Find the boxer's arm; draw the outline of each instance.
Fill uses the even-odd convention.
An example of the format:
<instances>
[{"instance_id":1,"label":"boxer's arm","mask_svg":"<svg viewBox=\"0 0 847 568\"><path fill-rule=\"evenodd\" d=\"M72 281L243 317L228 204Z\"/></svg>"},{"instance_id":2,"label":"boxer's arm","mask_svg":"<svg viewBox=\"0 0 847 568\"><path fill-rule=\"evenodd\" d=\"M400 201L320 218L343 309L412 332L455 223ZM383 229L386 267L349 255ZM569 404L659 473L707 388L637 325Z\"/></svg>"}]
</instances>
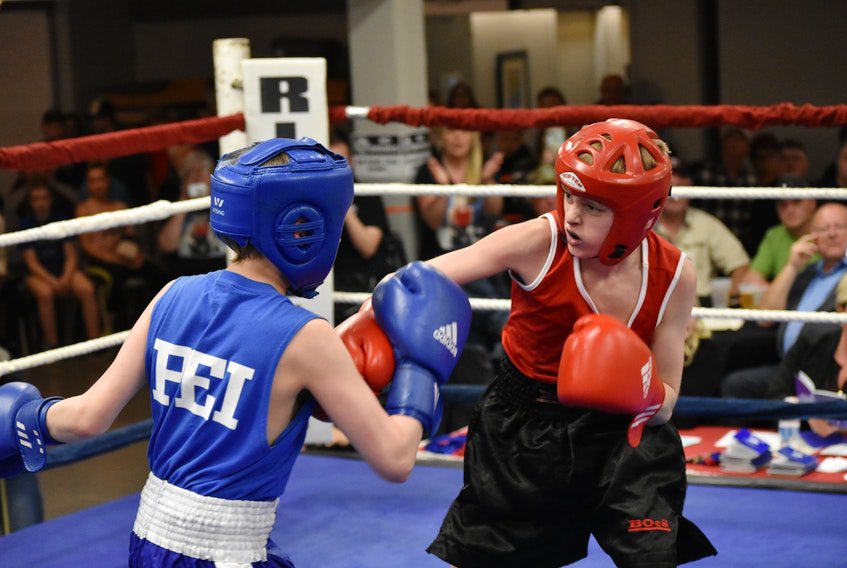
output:
<instances>
[{"instance_id":1,"label":"boxer's arm","mask_svg":"<svg viewBox=\"0 0 847 568\"><path fill-rule=\"evenodd\" d=\"M691 260L686 258L679 281L668 303L662 320L654 332L651 348L657 368L658 375L663 381L665 388L665 396L663 405L657 414L650 420L649 425L663 424L670 419L680 389L684 360L684 341L692 308L695 302L696 275Z\"/></svg>"},{"instance_id":2,"label":"boxer's arm","mask_svg":"<svg viewBox=\"0 0 847 568\"><path fill-rule=\"evenodd\" d=\"M146 384L145 354L151 311L160 297L170 287L168 283L150 303L136 322L111 365L94 384L83 394L65 399L53 405L48 411L46 421L49 432L57 441L68 442L91 437L105 432L132 397Z\"/></svg>"},{"instance_id":3,"label":"boxer's arm","mask_svg":"<svg viewBox=\"0 0 847 568\"><path fill-rule=\"evenodd\" d=\"M391 481L405 481L414 465L422 433L421 422L411 417L400 415L389 416L381 406L368 385L357 370L347 350L335 330L325 320L312 320L302 328L290 343L280 361L280 380L275 381L275 390L283 391L280 398L293 400L302 389L309 390L335 425L347 435L354 447L380 476Z\"/></svg>"},{"instance_id":4,"label":"boxer's arm","mask_svg":"<svg viewBox=\"0 0 847 568\"><path fill-rule=\"evenodd\" d=\"M540 271L546 260L550 245L551 233L549 222L545 219L533 219L522 223L506 226L491 233L470 246L450 252L427 261L431 265L438 269L455 282L461 285L510 270L516 273L526 282L531 282Z\"/></svg>"}]
</instances>

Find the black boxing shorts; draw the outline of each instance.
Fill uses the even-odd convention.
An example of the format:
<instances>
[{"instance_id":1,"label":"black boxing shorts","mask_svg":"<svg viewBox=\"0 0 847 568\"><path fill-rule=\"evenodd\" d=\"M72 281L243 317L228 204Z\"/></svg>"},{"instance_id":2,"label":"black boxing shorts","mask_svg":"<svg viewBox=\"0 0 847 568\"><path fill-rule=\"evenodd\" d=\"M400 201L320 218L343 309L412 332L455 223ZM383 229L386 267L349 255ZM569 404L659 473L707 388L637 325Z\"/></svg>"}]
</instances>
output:
<instances>
[{"instance_id":1,"label":"black boxing shorts","mask_svg":"<svg viewBox=\"0 0 847 568\"><path fill-rule=\"evenodd\" d=\"M505 356L498 374L481 399L470 422L464 461L464 486L447 513L439 533L427 551L460 568L530 566L534 568L559 567L585 558L591 534L620 567L670 567L717 553L700 529L682 516L686 487L684 455L677 431L671 424L646 428L639 448L631 448L625 440L630 417L561 406L557 401L555 386L525 378Z\"/></svg>"}]
</instances>

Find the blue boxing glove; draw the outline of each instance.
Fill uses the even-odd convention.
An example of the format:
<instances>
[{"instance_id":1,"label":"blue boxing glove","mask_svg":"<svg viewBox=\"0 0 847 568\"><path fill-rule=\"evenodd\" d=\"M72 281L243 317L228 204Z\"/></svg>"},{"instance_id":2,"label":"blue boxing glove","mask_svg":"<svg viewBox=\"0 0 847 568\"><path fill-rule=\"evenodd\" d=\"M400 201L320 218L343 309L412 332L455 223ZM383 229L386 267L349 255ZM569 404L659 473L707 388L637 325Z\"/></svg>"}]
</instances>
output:
<instances>
[{"instance_id":1,"label":"blue boxing glove","mask_svg":"<svg viewBox=\"0 0 847 568\"><path fill-rule=\"evenodd\" d=\"M41 470L46 462L46 445L57 443L50 435L46 425L47 410L62 398L56 397L44 399L37 388L32 385L21 382L11 382L0 387L0 478L12 477L24 471L35 472Z\"/></svg>"},{"instance_id":2,"label":"blue boxing glove","mask_svg":"<svg viewBox=\"0 0 847 568\"><path fill-rule=\"evenodd\" d=\"M471 318L471 309L468 298L461 287L434 268L421 262L413 262L399 270L390 278L383 280L374 291L372 303L376 319L391 343L395 353L396 365L385 407L388 414L401 414L415 418L422 423L425 435L432 435L438 428L441 417L441 404L438 387L447 380L454 368L468 336Z\"/></svg>"}]
</instances>

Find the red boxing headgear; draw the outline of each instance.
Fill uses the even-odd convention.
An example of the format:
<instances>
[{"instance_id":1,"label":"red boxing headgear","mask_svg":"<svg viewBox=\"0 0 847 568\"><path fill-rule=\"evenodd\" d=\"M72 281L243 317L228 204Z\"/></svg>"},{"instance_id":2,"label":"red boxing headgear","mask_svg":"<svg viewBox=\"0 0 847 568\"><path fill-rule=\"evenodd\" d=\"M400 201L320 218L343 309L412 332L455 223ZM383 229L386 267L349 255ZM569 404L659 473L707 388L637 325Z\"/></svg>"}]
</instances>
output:
<instances>
[{"instance_id":1,"label":"red boxing headgear","mask_svg":"<svg viewBox=\"0 0 847 568\"><path fill-rule=\"evenodd\" d=\"M555 165L557 180L557 206L564 231L564 191L593 200L610 208L614 215L612 226L600 249L599 261L607 266L621 261L635 249L656 223L666 203L670 192L672 166L666 153L657 143L658 136L653 130L636 121L624 119L610 119L606 121L585 126L563 143L559 150ZM652 157L656 165L648 170L642 160L642 149ZM612 165L622 157L624 167L622 173L612 173ZM589 158L587 163L580 156Z\"/></svg>"}]
</instances>

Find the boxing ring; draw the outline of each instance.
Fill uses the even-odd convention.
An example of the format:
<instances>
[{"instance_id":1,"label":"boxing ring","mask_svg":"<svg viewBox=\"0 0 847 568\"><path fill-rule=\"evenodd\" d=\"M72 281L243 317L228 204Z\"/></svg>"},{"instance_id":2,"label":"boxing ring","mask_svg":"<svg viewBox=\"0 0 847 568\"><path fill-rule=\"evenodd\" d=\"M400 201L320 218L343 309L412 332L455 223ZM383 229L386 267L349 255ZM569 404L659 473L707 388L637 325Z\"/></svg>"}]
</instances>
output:
<instances>
[{"instance_id":1,"label":"boxing ring","mask_svg":"<svg viewBox=\"0 0 847 568\"><path fill-rule=\"evenodd\" d=\"M306 453L295 465L287 492L281 499L273 538L299 566L444 566L423 551L437 532L446 509L461 487L462 473L456 462L419 463L408 482L399 486L382 481L358 458ZM847 542L837 520L847 504L847 494L700 485L693 476L686 504L686 514L706 532L719 550L719 556L699 561L701 566L842 566L847 562ZM754 129L769 125L839 126L847 123L847 106L819 107L784 104L765 107L574 106L551 109L511 110L386 107L338 107L330 109L331 122L360 117L382 123L395 121L417 126L450 126L468 129L503 129L586 123L614 116L638 120L656 127L697 127L733 124ZM0 536L0 565L5 566L125 566L129 537L139 498L135 494ZM245 127L241 114L32 145L0 149L0 167L24 170L151 151L175 144L207 141ZM164 219L178 212L208 209L209 197L171 203L162 201L134 209L60 222L0 236L0 246L10 246L38 239L63 238L94 230ZM733 401L681 397L676 414L780 418L813 416L847 418L847 403L794 404L770 401ZM148 420L115 429L96 439L50 449L47 467L58 467L146 440L151 426ZM545 196L555 191L549 186L410 186L406 184L356 184L356 195L404 195L437 194ZM805 189L674 187L679 197L772 199L805 198L847 199L847 190L832 188ZM122 344L127 331L1 363L0 376L90 354ZM695 308L694 317L777 321L846 322L847 316L829 313ZM448 384L443 392L446 399L474 401L480 389ZM611 566L611 562L592 539L589 555L579 566ZM508 310L509 301L474 299L473 310ZM360 303L368 294L333 292L334 302Z\"/></svg>"}]
</instances>

